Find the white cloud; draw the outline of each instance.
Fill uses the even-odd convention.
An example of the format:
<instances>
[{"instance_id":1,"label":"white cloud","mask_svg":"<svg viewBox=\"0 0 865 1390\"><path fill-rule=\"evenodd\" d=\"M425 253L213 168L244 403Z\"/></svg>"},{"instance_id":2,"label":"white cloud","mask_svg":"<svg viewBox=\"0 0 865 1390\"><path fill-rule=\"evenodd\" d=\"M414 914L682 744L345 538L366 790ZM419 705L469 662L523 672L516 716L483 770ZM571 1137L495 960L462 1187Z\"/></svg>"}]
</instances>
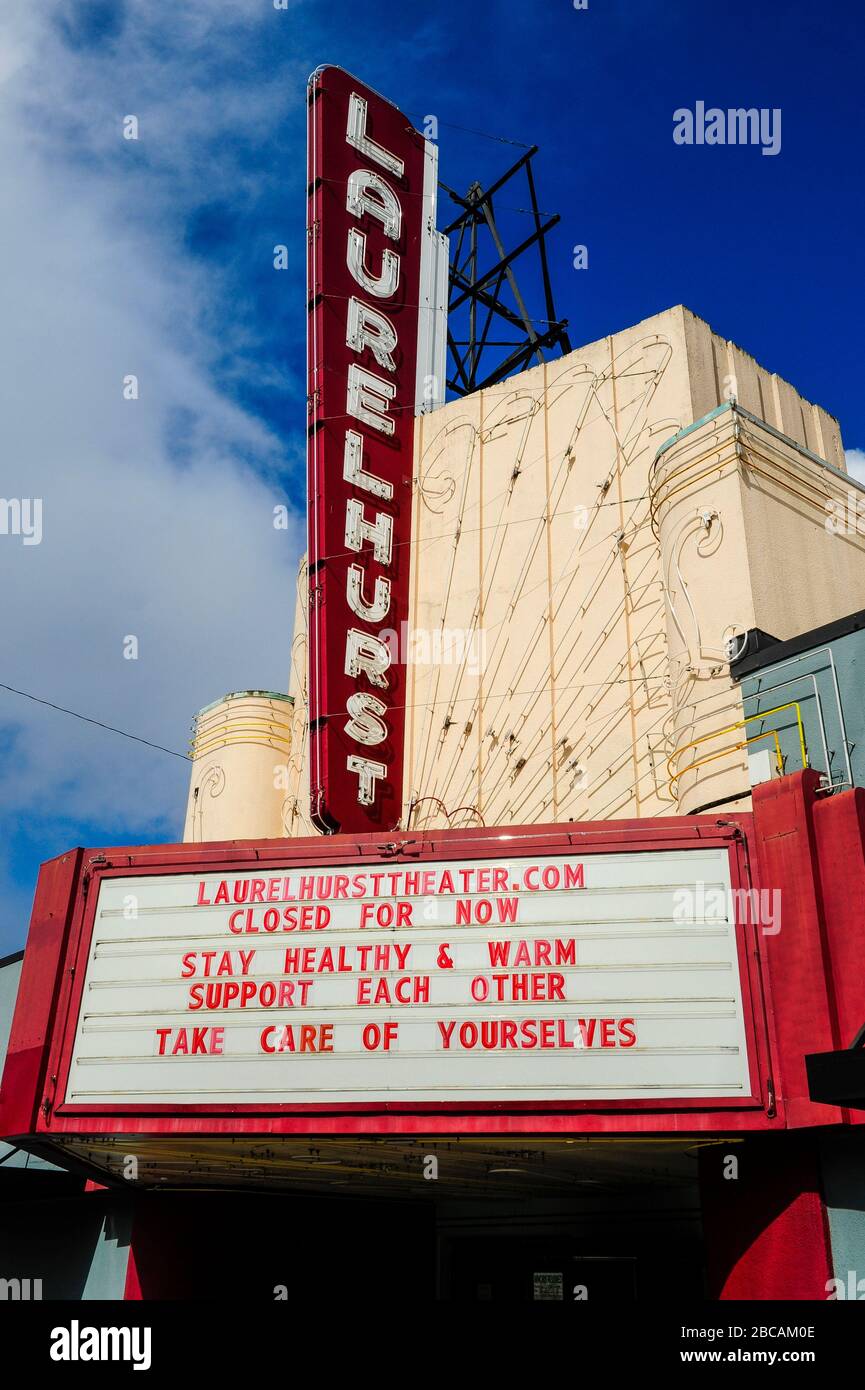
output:
<instances>
[{"instance_id":1,"label":"white cloud","mask_svg":"<svg viewBox=\"0 0 865 1390\"><path fill-rule=\"evenodd\" d=\"M849 474L859 482L865 484L865 450L854 448L845 450L845 457L847 470Z\"/></svg>"},{"instance_id":2,"label":"white cloud","mask_svg":"<svg viewBox=\"0 0 865 1390\"><path fill-rule=\"evenodd\" d=\"M3 430L2 496L42 498L42 544L0 533L0 679L173 748L185 749L189 719L196 709L232 688L286 688L301 517L295 512L289 533L273 529L273 506L287 500L278 473L299 463L300 439L288 460L273 433L214 386L212 364L227 354L251 352L248 328L213 321L221 285L210 266L183 254L181 215L200 198L243 192L243 155L200 156L195 133L225 129L251 139L285 114L286 84L228 71L234 27L262 10L250 0L183 6L140 0L125 5L126 26L110 60L97 48L69 48L40 6L28 2L8 8L0 32L0 173L5 205L0 281L0 383ZM184 764L0 691L0 731L12 724L12 747L0 768L0 813L56 828L55 853L67 847L69 821L130 825L146 839L179 834L188 770ZM150 144L131 179L119 129L127 110L139 113ZM139 377L140 399L124 401L121 379L131 372ZM0 946L20 943L26 919L15 918ZM140 640L139 660L123 659L123 638L132 633ZM266 361L261 367L277 390L288 386ZM10 899L19 913L27 893Z\"/></svg>"}]
</instances>

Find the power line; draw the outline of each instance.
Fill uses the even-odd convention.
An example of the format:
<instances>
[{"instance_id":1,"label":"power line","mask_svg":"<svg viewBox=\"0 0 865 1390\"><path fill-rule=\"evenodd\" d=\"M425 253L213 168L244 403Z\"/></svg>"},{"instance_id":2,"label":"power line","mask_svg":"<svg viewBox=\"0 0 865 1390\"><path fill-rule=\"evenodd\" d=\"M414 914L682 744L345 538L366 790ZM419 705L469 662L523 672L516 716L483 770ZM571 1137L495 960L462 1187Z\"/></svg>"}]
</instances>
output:
<instances>
[{"instance_id":1,"label":"power line","mask_svg":"<svg viewBox=\"0 0 865 1390\"><path fill-rule=\"evenodd\" d=\"M475 135L499 143L511 145L525 149L531 148L530 144L513 139L493 134L442 120L436 119L436 123L447 128ZM406 111L407 115L414 119L427 120L428 113L422 114L418 112Z\"/></svg>"},{"instance_id":2,"label":"power line","mask_svg":"<svg viewBox=\"0 0 865 1390\"><path fill-rule=\"evenodd\" d=\"M484 532L490 533L510 526L548 520L548 512L525 517L509 518L505 520L476 527L459 527L459 537ZM399 541L392 541L392 549L408 546L423 546L429 542L441 539L452 539L458 534L455 530L414 537ZM331 552L319 557L319 562L341 558L349 558L359 552L347 550L342 552ZM622 504L638 503L645 500L648 494L643 494L637 497L621 499ZM591 507L619 506L619 498L611 502L594 502ZM564 520L568 514L563 512L549 514L551 520ZM598 542L591 550L607 542L614 543L614 536L609 536Z\"/></svg>"},{"instance_id":3,"label":"power line","mask_svg":"<svg viewBox=\"0 0 865 1390\"><path fill-rule=\"evenodd\" d=\"M452 707L458 704L477 701L477 691L464 696L457 696L431 701L419 701L415 703L389 706L390 710L428 709L440 706ZM622 677L617 679L594 682L579 682L556 685L557 692L561 691L583 689L598 689L630 684L630 678ZM520 695L533 695L542 693L549 688L550 682L546 681L543 685L529 689L508 689L496 693L488 692L487 698L491 700L499 700ZM318 717L325 719L344 716L345 710L334 710ZM647 680L657 683L663 688L666 683L667 677L653 676ZM419 662L413 664L424 665L433 665ZM440 667L446 663L439 662Z\"/></svg>"},{"instance_id":4,"label":"power line","mask_svg":"<svg viewBox=\"0 0 865 1390\"><path fill-rule=\"evenodd\" d=\"M348 301L355 297L333 291L318 292L314 297L315 301L322 301L328 299L335 299ZM429 308L429 302L401 301L399 305L392 306L393 309L416 308ZM529 315L530 321L535 324L557 325L560 321ZM337 374L341 374L342 369L338 367L332 367L327 363L321 362L317 367L329 370ZM412 407L398 406L390 409L403 409ZM529 209L513 209L511 210L531 212ZM477 391L491 388L478 386ZM508 381L514 378L506 377L502 381ZM514 345L506 342L506 346ZM340 418L338 417L321 417L325 418ZM502 383L494 383L498 386Z\"/></svg>"},{"instance_id":5,"label":"power line","mask_svg":"<svg viewBox=\"0 0 865 1390\"><path fill-rule=\"evenodd\" d=\"M512 212L534 216L534 209L513 205L505 205L496 201L496 208L500 211ZM321 177L316 181L320 184L331 184L340 187L345 187L345 179ZM430 198L428 192L414 192L400 189L400 195L406 197L413 197L421 200ZM548 210L538 209L539 216L550 218L555 215Z\"/></svg>"},{"instance_id":6,"label":"power line","mask_svg":"<svg viewBox=\"0 0 865 1390\"><path fill-rule=\"evenodd\" d=\"M139 743L187 761L191 761L188 755L168 748L146 739L59 705L47 700L0 682L0 688L47 707Z\"/></svg>"}]
</instances>

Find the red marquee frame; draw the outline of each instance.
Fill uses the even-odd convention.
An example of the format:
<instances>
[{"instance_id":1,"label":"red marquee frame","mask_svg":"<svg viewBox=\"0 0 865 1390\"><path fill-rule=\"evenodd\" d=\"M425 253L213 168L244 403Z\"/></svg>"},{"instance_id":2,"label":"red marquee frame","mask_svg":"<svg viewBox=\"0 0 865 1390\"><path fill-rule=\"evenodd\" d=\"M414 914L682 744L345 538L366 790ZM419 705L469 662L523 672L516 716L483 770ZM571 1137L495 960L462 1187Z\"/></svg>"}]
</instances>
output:
<instances>
[{"instance_id":1,"label":"red marquee frame","mask_svg":"<svg viewBox=\"0 0 865 1390\"><path fill-rule=\"evenodd\" d=\"M379 836L74 850L42 867L0 1095L0 1133L13 1139L46 1143L64 1136L137 1133L186 1135L423 1134L707 1134L863 1122L863 1115L809 1101L804 1054L838 1047L865 1007L865 984L860 967L864 928L857 910L857 889L865 893L865 791L819 799L817 775L806 771L755 790L755 813L501 829L402 833L385 842ZM396 864L427 860L493 858L507 835L507 857L726 846L733 888L779 889L784 901L783 929L767 936L752 922L736 923L752 1093L748 1098L641 1101L373 1103L306 1105L86 1106L65 1104L65 1091L100 880L130 874L236 872L240 868Z\"/></svg>"}]
</instances>

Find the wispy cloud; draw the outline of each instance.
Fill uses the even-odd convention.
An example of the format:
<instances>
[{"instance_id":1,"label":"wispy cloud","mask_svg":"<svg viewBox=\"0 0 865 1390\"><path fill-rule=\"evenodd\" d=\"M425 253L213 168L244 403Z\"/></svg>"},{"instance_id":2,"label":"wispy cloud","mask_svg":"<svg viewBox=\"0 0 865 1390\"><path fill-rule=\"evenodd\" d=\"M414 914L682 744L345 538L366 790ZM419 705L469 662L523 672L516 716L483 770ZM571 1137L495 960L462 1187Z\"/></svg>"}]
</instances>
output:
<instances>
[{"instance_id":1,"label":"wispy cloud","mask_svg":"<svg viewBox=\"0 0 865 1390\"><path fill-rule=\"evenodd\" d=\"M251 686L285 689L302 518L296 506L289 532L273 529L273 506L285 502L302 454L300 383L261 352L261 325L230 297L244 278L236 244L217 255L188 239L196 209L223 202L242 216L275 176L253 151L279 128L283 159L302 159L302 116L292 145L288 109L303 100L303 78L264 77L231 41L238 27L286 19L251 0L210 0L206 6L177 6L157 0L114 0L53 10L20 2L7 7L0 31L0 180L4 189L3 255L0 259L3 497L42 498L42 544L0 533L0 680L182 750L191 713L226 690ZM59 852L81 824L144 838L177 834L185 796L187 766L0 691L0 809L8 845L16 824L47 853ZM28 885L12 883L4 897L11 915L0 931L0 952L22 940ZM297 431L275 431L272 417L296 407ZM276 403L270 417L244 400L255 388ZM122 118L137 114L141 139L123 141ZM138 378L138 400L124 399L123 382L132 373ZM124 637L138 637L139 659L124 659Z\"/></svg>"},{"instance_id":2,"label":"wispy cloud","mask_svg":"<svg viewBox=\"0 0 865 1390\"><path fill-rule=\"evenodd\" d=\"M856 448L845 450L845 456L847 471L859 482L865 484L865 450Z\"/></svg>"}]
</instances>

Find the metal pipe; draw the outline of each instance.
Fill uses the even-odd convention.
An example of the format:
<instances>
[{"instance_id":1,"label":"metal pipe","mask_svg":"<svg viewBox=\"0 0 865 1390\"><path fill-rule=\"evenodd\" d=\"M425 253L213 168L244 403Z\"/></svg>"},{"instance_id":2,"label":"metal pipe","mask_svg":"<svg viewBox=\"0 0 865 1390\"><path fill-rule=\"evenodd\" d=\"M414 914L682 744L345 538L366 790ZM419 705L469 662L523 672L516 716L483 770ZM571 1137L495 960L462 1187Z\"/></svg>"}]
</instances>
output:
<instances>
[{"instance_id":1,"label":"metal pipe","mask_svg":"<svg viewBox=\"0 0 865 1390\"><path fill-rule=\"evenodd\" d=\"M747 695L743 695L741 699L755 699L796 681L811 679L814 686L814 694L817 705L818 718L823 748L826 771L831 783L831 772L828 745L819 691L816 680L816 676L812 673L802 673L802 674L782 681L777 684Z\"/></svg>"},{"instance_id":2,"label":"metal pipe","mask_svg":"<svg viewBox=\"0 0 865 1390\"><path fill-rule=\"evenodd\" d=\"M669 775L668 786L672 789L673 783L686 772L714 758L740 749L748 743L770 734L775 734L779 764L779 770L783 772L783 763L776 731L770 730L751 739L722 750L704 759L700 759L674 774L672 770L672 762L688 749L711 739L744 727L750 722L790 708L796 708L803 768L808 768L808 761L801 712L798 702L793 701L777 706L753 716L748 716L743 719L721 729L713 731L683 745L670 755L667 761L667 768Z\"/></svg>"}]
</instances>

